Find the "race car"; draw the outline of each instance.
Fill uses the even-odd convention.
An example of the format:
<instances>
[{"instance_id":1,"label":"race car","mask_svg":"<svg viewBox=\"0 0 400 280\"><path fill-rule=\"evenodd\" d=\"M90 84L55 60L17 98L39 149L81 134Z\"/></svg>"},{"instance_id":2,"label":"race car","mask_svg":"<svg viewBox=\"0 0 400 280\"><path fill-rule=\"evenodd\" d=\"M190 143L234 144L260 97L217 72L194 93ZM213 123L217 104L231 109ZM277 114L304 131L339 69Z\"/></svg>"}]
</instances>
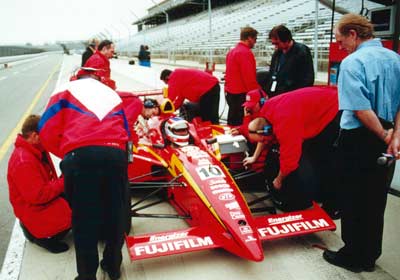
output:
<instances>
[{"instance_id":1,"label":"race car","mask_svg":"<svg viewBox=\"0 0 400 280\"><path fill-rule=\"evenodd\" d=\"M231 159L244 152L244 138L228 135L229 126L215 125L195 120L191 123L174 115L172 108L149 120L145 132L140 135L140 140L134 154L134 162L129 166L128 173L131 190L150 187L155 189L131 205L131 213L134 227L136 218L141 217L166 218L180 218L186 221L189 227L178 230L171 230L146 234L125 236L131 261L215 248L222 248L240 257L253 261L262 261L264 257L261 241L307 234L320 231L335 230L335 224L323 210L315 202L312 209L287 213L255 215L230 171L233 166ZM161 202L162 200L146 203L148 198L165 191L166 200L176 209L177 215L141 213L143 209L147 209Z\"/></svg>"}]
</instances>

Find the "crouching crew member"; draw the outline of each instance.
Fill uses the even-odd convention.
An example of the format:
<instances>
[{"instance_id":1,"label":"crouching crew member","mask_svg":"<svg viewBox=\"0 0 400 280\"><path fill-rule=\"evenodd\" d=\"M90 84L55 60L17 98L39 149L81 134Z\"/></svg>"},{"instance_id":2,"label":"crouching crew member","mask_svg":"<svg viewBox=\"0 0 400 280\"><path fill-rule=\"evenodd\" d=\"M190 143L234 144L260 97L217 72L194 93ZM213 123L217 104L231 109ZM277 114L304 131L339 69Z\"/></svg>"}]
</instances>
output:
<instances>
[{"instance_id":1,"label":"crouching crew member","mask_svg":"<svg viewBox=\"0 0 400 280\"><path fill-rule=\"evenodd\" d=\"M72 227L75 246L76 260L78 276L74 279L81 280L96 279L96 273L99 262L97 245L100 237L105 239L105 247L100 265L103 270L107 272L111 279L119 279L122 259L121 249L123 245L126 227L128 203L127 173L128 155L131 149L126 149L130 133L127 119L123 110L122 101L118 94L99 80L103 81L103 71L95 71L91 73L81 71L78 75L78 80L67 83L64 90L52 95L39 125L40 135L43 145L50 151L62 159L61 168L63 173L66 193L72 209Z\"/></svg>"},{"instance_id":2,"label":"crouching crew member","mask_svg":"<svg viewBox=\"0 0 400 280\"><path fill-rule=\"evenodd\" d=\"M194 69L176 69L173 71L165 69L161 72L160 79L168 85L168 97L173 103L176 109L181 107L185 98L191 102L199 104L199 114L203 121L209 121L214 124L219 124L219 118L218 113L219 109L220 87L218 79L212 75L206 72Z\"/></svg>"},{"instance_id":3,"label":"crouching crew member","mask_svg":"<svg viewBox=\"0 0 400 280\"><path fill-rule=\"evenodd\" d=\"M273 186L272 191L281 208L288 211L309 208L312 204L312 200L318 199L318 194L321 184L323 189L331 189L326 183L330 183L331 165L334 148L333 144L337 137L338 125L335 118L338 112L338 98L336 89L327 87L308 87L289 92L267 100L260 112L260 117L249 123L249 137L254 141L262 142L268 144L278 141L280 153L278 167L273 173L266 176ZM267 168L274 168L267 164Z\"/></svg>"},{"instance_id":4,"label":"crouching crew member","mask_svg":"<svg viewBox=\"0 0 400 280\"><path fill-rule=\"evenodd\" d=\"M47 152L42 148L38 132L38 127L40 116L36 115L31 115L26 118L23 124L21 133L17 137L14 150L9 160L7 177L9 188L9 197L16 216L19 220L25 237L30 241L44 248L53 253L60 253L68 250L68 245L61 241L71 227L71 211L66 200L62 196L64 189L63 179L57 178L56 173Z\"/></svg>"}]
</instances>

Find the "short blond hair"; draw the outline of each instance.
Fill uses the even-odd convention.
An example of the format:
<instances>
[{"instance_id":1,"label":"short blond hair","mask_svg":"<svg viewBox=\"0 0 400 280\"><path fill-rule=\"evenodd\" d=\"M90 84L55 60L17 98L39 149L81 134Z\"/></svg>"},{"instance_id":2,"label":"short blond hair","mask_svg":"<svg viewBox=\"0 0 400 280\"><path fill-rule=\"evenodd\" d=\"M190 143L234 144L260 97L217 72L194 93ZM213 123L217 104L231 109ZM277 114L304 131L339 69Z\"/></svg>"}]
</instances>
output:
<instances>
[{"instance_id":1,"label":"short blond hair","mask_svg":"<svg viewBox=\"0 0 400 280\"><path fill-rule=\"evenodd\" d=\"M337 31L339 31L341 35L345 36L349 36L350 30L355 30L355 33L356 31L358 37L362 39L369 39L374 37L373 33L374 29L373 26L368 19L362 16L357 14L350 13L345 15L337 22L336 27Z\"/></svg>"}]
</instances>

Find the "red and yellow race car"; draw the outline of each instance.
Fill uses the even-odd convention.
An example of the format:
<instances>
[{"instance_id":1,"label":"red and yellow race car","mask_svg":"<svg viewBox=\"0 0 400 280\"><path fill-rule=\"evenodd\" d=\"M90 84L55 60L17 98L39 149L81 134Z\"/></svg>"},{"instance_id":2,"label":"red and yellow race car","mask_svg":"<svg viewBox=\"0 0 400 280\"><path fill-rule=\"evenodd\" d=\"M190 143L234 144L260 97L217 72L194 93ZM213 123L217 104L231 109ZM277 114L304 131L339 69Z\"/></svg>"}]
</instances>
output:
<instances>
[{"instance_id":1,"label":"red and yellow race car","mask_svg":"<svg viewBox=\"0 0 400 280\"><path fill-rule=\"evenodd\" d=\"M264 257L261 241L307 234L320 231L335 230L335 224L315 202L313 208L301 211L278 214L269 213L255 216L231 172L236 156L244 152L246 144L243 136L232 136L227 133L229 126L214 125L196 120L190 123L176 116L170 111L150 119L141 131L139 144L134 154L134 161L129 167L128 172L131 190L152 187L153 191L131 205L131 212L135 229L135 219L139 217L174 218L184 219L189 226L180 230L172 230L140 235L127 235L126 241L131 261L214 248L222 248L240 257L254 261L262 261ZM142 210L151 207L161 201L146 202L147 198L165 191L167 200L176 210L176 215L142 213Z\"/></svg>"}]
</instances>

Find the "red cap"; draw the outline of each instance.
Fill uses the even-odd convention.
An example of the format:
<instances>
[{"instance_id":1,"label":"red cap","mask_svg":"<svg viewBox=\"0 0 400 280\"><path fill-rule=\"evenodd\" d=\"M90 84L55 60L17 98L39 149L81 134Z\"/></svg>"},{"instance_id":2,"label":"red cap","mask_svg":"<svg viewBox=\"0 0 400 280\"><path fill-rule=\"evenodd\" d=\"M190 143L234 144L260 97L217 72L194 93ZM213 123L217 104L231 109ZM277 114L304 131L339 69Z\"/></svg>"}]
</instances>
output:
<instances>
[{"instance_id":1,"label":"red cap","mask_svg":"<svg viewBox=\"0 0 400 280\"><path fill-rule=\"evenodd\" d=\"M253 108L256 104L260 102L261 96L260 90L259 89L255 89L250 91L246 94L246 98L245 101L242 106L248 108Z\"/></svg>"}]
</instances>

